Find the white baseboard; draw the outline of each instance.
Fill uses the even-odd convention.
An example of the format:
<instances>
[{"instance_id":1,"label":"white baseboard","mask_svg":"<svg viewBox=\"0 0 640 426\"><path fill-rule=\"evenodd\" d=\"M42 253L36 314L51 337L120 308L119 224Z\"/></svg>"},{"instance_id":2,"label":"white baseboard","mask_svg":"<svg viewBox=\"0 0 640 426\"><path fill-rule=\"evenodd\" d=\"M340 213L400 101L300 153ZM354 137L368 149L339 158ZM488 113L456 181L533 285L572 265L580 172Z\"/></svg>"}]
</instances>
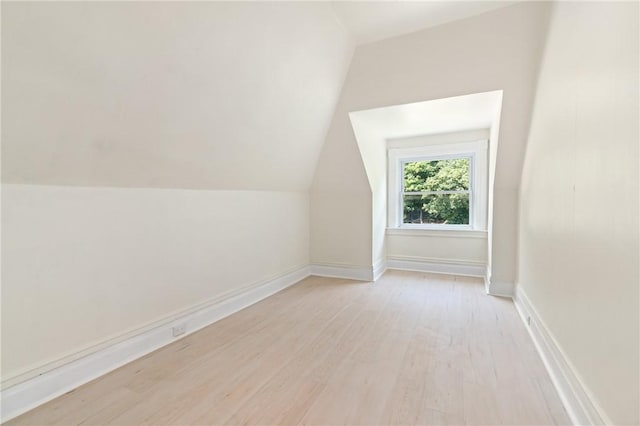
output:
<instances>
[{"instance_id":1,"label":"white baseboard","mask_svg":"<svg viewBox=\"0 0 640 426\"><path fill-rule=\"evenodd\" d=\"M579 378L571 364L549 331L524 291L516 285L514 299L515 305L539 353L557 391L573 424L586 426L591 425L607 425L613 423L603 411L596 406L595 400Z\"/></svg>"},{"instance_id":2,"label":"white baseboard","mask_svg":"<svg viewBox=\"0 0 640 426\"><path fill-rule=\"evenodd\" d=\"M310 268L310 274L316 276L334 278L348 279L362 281L374 281L374 272L372 267L355 266L336 264L312 264Z\"/></svg>"},{"instance_id":3,"label":"white baseboard","mask_svg":"<svg viewBox=\"0 0 640 426\"><path fill-rule=\"evenodd\" d=\"M485 290L487 294L490 294L490 290L489 285L492 274L491 271L491 266L488 264L487 263L484 276L484 280Z\"/></svg>"},{"instance_id":4,"label":"white baseboard","mask_svg":"<svg viewBox=\"0 0 640 426\"><path fill-rule=\"evenodd\" d=\"M400 270L425 272L480 277L484 277L486 267L484 263L479 262L463 261L443 259L438 259L397 256L389 256L387 259L387 268Z\"/></svg>"},{"instance_id":5,"label":"white baseboard","mask_svg":"<svg viewBox=\"0 0 640 426\"><path fill-rule=\"evenodd\" d=\"M0 391L1 422L5 422L130 362L230 315L296 283L310 275L310 267L303 267L275 278L256 283L251 286L212 301L196 310L190 310L164 320L158 325L124 340L31 378L25 381ZM172 327L185 324L185 334L173 338Z\"/></svg>"},{"instance_id":6,"label":"white baseboard","mask_svg":"<svg viewBox=\"0 0 640 426\"><path fill-rule=\"evenodd\" d=\"M373 281L377 281L385 272L387 268L387 263L385 258L378 260L373 266Z\"/></svg>"},{"instance_id":7,"label":"white baseboard","mask_svg":"<svg viewBox=\"0 0 640 426\"><path fill-rule=\"evenodd\" d=\"M311 275L323 277L346 279L371 282L376 281L383 275L387 268L386 259L380 259L371 267L356 266L340 264L330 264L326 263L320 264L311 264Z\"/></svg>"}]
</instances>

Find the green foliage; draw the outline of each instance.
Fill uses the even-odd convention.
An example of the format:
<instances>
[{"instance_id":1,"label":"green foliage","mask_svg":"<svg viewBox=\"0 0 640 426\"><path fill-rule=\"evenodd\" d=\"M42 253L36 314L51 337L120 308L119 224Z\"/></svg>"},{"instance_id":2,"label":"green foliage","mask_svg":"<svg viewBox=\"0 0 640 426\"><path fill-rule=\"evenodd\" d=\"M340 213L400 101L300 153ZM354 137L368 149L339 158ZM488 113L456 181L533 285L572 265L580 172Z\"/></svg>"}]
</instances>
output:
<instances>
[{"instance_id":1,"label":"green foliage","mask_svg":"<svg viewBox=\"0 0 640 426\"><path fill-rule=\"evenodd\" d=\"M460 159L425 161L405 163L404 168L404 192L435 191L457 191L469 189L469 159L465 158ZM405 195L404 204L404 223L410 223L468 224L469 216L469 194L426 194L424 195Z\"/></svg>"}]
</instances>

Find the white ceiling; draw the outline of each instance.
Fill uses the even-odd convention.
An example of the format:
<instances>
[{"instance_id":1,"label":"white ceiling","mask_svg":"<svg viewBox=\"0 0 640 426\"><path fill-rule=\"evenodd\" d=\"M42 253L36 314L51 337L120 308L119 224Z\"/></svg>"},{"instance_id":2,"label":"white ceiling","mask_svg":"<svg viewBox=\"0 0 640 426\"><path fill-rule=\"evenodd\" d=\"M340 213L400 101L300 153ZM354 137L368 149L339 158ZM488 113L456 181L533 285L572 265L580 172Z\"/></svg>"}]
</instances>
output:
<instances>
[{"instance_id":1,"label":"white ceiling","mask_svg":"<svg viewBox=\"0 0 640 426\"><path fill-rule=\"evenodd\" d=\"M366 126L373 130L384 139L399 138L421 135L427 135L486 128L490 128L496 119L496 112L501 107L502 90L447 98L379 108L349 113L353 125Z\"/></svg>"},{"instance_id":2,"label":"white ceiling","mask_svg":"<svg viewBox=\"0 0 640 426\"><path fill-rule=\"evenodd\" d=\"M2 45L3 125L2 173L4 182L66 185L230 189L305 190L310 184L354 49L349 30L359 43L394 36L479 13L510 3L460 2L382 3L276 2L10 2L2 6L3 41Z\"/></svg>"},{"instance_id":3,"label":"white ceiling","mask_svg":"<svg viewBox=\"0 0 640 426\"><path fill-rule=\"evenodd\" d=\"M353 35L357 44L364 44L421 30L430 27L480 14L485 12L517 3L517 1L335 1L332 5L336 15L341 22Z\"/></svg>"},{"instance_id":4,"label":"white ceiling","mask_svg":"<svg viewBox=\"0 0 640 426\"><path fill-rule=\"evenodd\" d=\"M2 5L2 173L4 182L65 185L218 189L303 190L309 187L353 52L352 39L337 21L329 3L317 2L7 2Z\"/></svg>"}]
</instances>

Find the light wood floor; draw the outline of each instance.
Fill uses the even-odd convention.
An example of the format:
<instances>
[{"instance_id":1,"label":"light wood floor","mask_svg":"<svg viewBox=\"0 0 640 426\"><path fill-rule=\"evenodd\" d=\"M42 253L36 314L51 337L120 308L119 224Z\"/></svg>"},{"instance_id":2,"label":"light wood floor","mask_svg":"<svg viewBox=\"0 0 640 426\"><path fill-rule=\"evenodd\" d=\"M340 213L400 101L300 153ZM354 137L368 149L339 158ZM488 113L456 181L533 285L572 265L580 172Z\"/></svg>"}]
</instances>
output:
<instances>
[{"instance_id":1,"label":"light wood floor","mask_svg":"<svg viewBox=\"0 0 640 426\"><path fill-rule=\"evenodd\" d=\"M376 284L312 277L257 304L136 361L9 422L10 425L35 424L83 425L98 424L132 425L197 424L433 424L536 425L569 424L569 420L511 300L487 296L479 279L406 272L389 271Z\"/></svg>"}]
</instances>

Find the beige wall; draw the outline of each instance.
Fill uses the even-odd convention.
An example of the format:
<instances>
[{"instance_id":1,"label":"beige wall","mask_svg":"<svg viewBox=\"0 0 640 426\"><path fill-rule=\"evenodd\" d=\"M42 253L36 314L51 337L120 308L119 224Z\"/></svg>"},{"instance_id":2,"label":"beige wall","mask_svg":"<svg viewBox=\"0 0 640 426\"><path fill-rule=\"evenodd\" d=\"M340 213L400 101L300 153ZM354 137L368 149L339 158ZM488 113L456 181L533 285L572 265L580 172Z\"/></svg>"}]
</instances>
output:
<instances>
[{"instance_id":1,"label":"beige wall","mask_svg":"<svg viewBox=\"0 0 640 426\"><path fill-rule=\"evenodd\" d=\"M311 263L334 265L372 267L372 239L371 235L373 227L371 211L372 207L372 192L355 139L352 144L341 145L326 143L321 153L310 192L311 228ZM347 112L334 115L334 123L341 122L340 131L351 128ZM329 131L328 139L334 139L337 129L332 126Z\"/></svg>"},{"instance_id":2,"label":"beige wall","mask_svg":"<svg viewBox=\"0 0 640 426\"><path fill-rule=\"evenodd\" d=\"M309 201L306 193L250 191L221 191L66 187L4 184L2 190L2 376L4 385L37 373L41 368L149 324L227 294L307 265L309 261Z\"/></svg>"},{"instance_id":3,"label":"beige wall","mask_svg":"<svg viewBox=\"0 0 640 426\"><path fill-rule=\"evenodd\" d=\"M484 267L486 266L487 250L487 237L485 232L469 232L465 233L428 231L419 232L414 231L403 236L401 232L388 231L387 239L387 255L392 258L430 262L452 262L462 264L478 265Z\"/></svg>"},{"instance_id":4,"label":"beige wall","mask_svg":"<svg viewBox=\"0 0 640 426\"><path fill-rule=\"evenodd\" d=\"M2 265L2 375L4 386L48 368L62 359L180 311L309 263L309 202L307 193L353 50L353 40L337 20L329 3L255 2L3 2L2 7L2 183Z\"/></svg>"},{"instance_id":5,"label":"beige wall","mask_svg":"<svg viewBox=\"0 0 640 426\"><path fill-rule=\"evenodd\" d=\"M96 186L307 191L354 50L351 37L337 20L329 2L142 2L3 2L2 7L2 182L16 183Z\"/></svg>"},{"instance_id":6,"label":"beige wall","mask_svg":"<svg viewBox=\"0 0 640 426\"><path fill-rule=\"evenodd\" d=\"M519 289L524 290L581 381L592 395L605 420L615 424L639 425L639 271L639 132L638 127L639 107L638 62L639 58L638 3L560 3L555 5L541 70L522 180L520 207Z\"/></svg>"},{"instance_id":7,"label":"beige wall","mask_svg":"<svg viewBox=\"0 0 640 426\"><path fill-rule=\"evenodd\" d=\"M376 129L366 125L359 124L360 119L352 114L350 120L367 177L371 193L371 208L367 213L371 218L371 231L363 238L371 241L371 258L367 261L368 266L383 264L386 259L386 252L385 231L387 224L387 162L385 142L383 136Z\"/></svg>"},{"instance_id":8,"label":"beige wall","mask_svg":"<svg viewBox=\"0 0 640 426\"><path fill-rule=\"evenodd\" d=\"M348 116L353 111L495 90L504 90L499 150L497 155L495 215L506 217L508 223L516 223L517 213L512 207L517 204L517 191L528 128L539 56L544 38L549 6L543 3L522 3L470 18L408 35L357 47L317 168L311 192L336 193L346 190L363 195L357 207L345 211L338 197L329 205L319 205L329 197L320 198L312 194L311 208L315 215L312 221L312 262L333 258L332 250L341 240L360 239L361 243L343 257L343 262L352 263L368 259L371 266L375 260L371 249L375 239L371 228L363 238L360 222L355 228L349 211L366 212L369 217L359 219L370 223L373 209L371 190ZM514 253L517 247L517 238L513 228L495 225L494 232L493 275L496 280L510 282L515 280ZM347 221L334 220L335 211L342 211ZM322 244L318 244L318 237L322 238Z\"/></svg>"},{"instance_id":9,"label":"beige wall","mask_svg":"<svg viewBox=\"0 0 640 426\"><path fill-rule=\"evenodd\" d=\"M365 268L372 266L371 259L372 248L371 235L372 226L371 209L372 197L371 192L336 191L330 192L312 191L310 195L311 204L310 223L310 232L312 243L310 250L311 263L320 265L333 266L349 266ZM346 228L349 232L338 233Z\"/></svg>"}]
</instances>

